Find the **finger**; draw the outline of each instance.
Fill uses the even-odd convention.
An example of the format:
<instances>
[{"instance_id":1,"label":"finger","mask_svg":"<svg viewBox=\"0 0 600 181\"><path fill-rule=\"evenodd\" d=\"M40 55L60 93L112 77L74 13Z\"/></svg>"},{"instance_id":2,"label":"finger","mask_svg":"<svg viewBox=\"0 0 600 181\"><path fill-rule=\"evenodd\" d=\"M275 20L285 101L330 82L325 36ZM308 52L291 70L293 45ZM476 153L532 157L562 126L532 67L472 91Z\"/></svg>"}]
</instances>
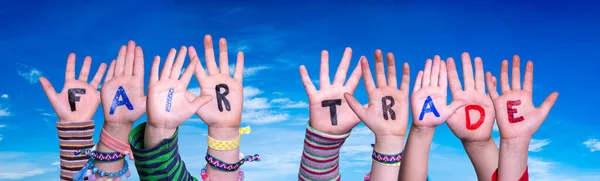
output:
<instances>
[{"instance_id":1,"label":"finger","mask_svg":"<svg viewBox=\"0 0 600 181\"><path fill-rule=\"evenodd\" d=\"M376 77L375 80L378 88L379 87L387 86L387 81L385 75L385 71L382 53L381 50L377 49L374 54L375 60L375 75Z\"/></svg>"},{"instance_id":2,"label":"finger","mask_svg":"<svg viewBox=\"0 0 600 181\"><path fill-rule=\"evenodd\" d=\"M303 65L301 65L299 69L302 82L308 95L310 95L315 92L317 92L317 91L310 78L307 71L305 66Z\"/></svg>"},{"instance_id":3,"label":"finger","mask_svg":"<svg viewBox=\"0 0 600 181\"><path fill-rule=\"evenodd\" d=\"M430 86L438 86L438 82L440 78L439 76L440 74L440 70L441 66L440 65L441 63L441 59L439 55L435 55L434 57L432 69L430 81Z\"/></svg>"},{"instance_id":4,"label":"finger","mask_svg":"<svg viewBox=\"0 0 600 181\"><path fill-rule=\"evenodd\" d=\"M502 93L503 93L510 90L510 87L508 81L508 61L503 59L501 67L500 80L500 86Z\"/></svg>"},{"instance_id":5,"label":"finger","mask_svg":"<svg viewBox=\"0 0 600 181\"><path fill-rule=\"evenodd\" d=\"M475 89L474 82L473 69L471 61L470 56L467 52L464 52L461 56L462 61L463 77L464 84L465 90L471 90Z\"/></svg>"},{"instance_id":6,"label":"finger","mask_svg":"<svg viewBox=\"0 0 600 181\"><path fill-rule=\"evenodd\" d=\"M211 35L206 35L204 39L204 44L205 56L206 66L208 71L208 75L214 75L219 73L219 71L216 64L215 59L213 44Z\"/></svg>"},{"instance_id":7,"label":"finger","mask_svg":"<svg viewBox=\"0 0 600 181\"><path fill-rule=\"evenodd\" d=\"M423 74L424 74L422 70L421 69L418 73L417 78L416 78L413 90L413 92L420 90L422 86Z\"/></svg>"},{"instance_id":8,"label":"finger","mask_svg":"<svg viewBox=\"0 0 600 181\"><path fill-rule=\"evenodd\" d=\"M347 47L344 52L342 59L338 68L335 75L333 85L340 85L340 86L344 85L348 68L349 67L350 61L352 54L352 49L348 47Z\"/></svg>"},{"instance_id":9,"label":"finger","mask_svg":"<svg viewBox=\"0 0 600 181\"><path fill-rule=\"evenodd\" d=\"M362 72L364 85L367 92L367 94L369 94L373 92L376 88L368 63L368 62L365 56L361 56L361 58L360 59Z\"/></svg>"},{"instance_id":10,"label":"finger","mask_svg":"<svg viewBox=\"0 0 600 181\"><path fill-rule=\"evenodd\" d=\"M206 73L202 65L195 49L193 46L190 46L188 50L188 53L191 58L189 59L196 59L197 64L195 68L195 74L198 81L199 81L205 77L206 75Z\"/></svg>"},{"instance_id":11,"label":"finger","mask_svg":"<svg viewBox=\"0 0 600 181\"><path fill-rule=\"evenodd\" d=\"M512 64L512 89L515 90L521 90L520 75L520 59L518 55L514 55L513 57Z\"/></svg>"},{"instance_id":12,"label":"finger","mask_svg":"<svg viewBox=\"0 0 600 181\"><path fill-rule=\"evenodd\" d=\"M160 60L160 56L156 55L154 59L152 65L150 75L150 80L149 84L154 83L158 81L159 81L159 74Z\"/></svg>"},{"instance_id":13,"label":"finger","mask_svg":"<svg viewBox=\"0 0 600 181\"><path fill-rule=\"evenodd\" d=\"M105 63L101 63L100 66L96 72L96 73L90 84L93 87L97 89L97 88L101 81L103 76L104 76L106 69L106 65Z\"/></svg>"},{"instance_id":14,"label":"finger","mask_svg":"<svg viewBox=\"0 0 600 181\"><path fill-rule=\"evenodd\" d=\"M485 86L483 64L482 60L480 57L476 57L474 61L475 61L475 89L480 92L483 93L485 93Z\"/></svg>"},{"instance_id":15,"label":"finger","mask_svg":"<svg viewBox=\"0 0 600 181\"><path fill-rule=\"evenodd\" d=\"M367 109L361 104L349 93L345 93L344 96L348 104L353 111L359 118L360 119L364 121L367 120L366 117L366 115Z\"/></svg>"},{"instance_id":16,"label":"finger","mask_svg":"<svg viewBox=\"0 0 600 181\"><path fill-rule=\"evenodd\" d=\"M427 59L425 65L423 75L422 86L425 87L429 86L430 85L432 64L432 60L431 59Z\"/></svg>"},{"instance_id":17,"label":"finger","mask_svg":"<svg viewBox=\"0 0 600 181\"><path fill-rule=\"evenodd\" d=\"M387 85L391 87L393 87L397 89L397 79L395 63L395 59L393 53L390 52L386 54L387 64L388 78L387 76L388 81Z\"/></svg>"},{"instance_id":18,"label":"finger","mask_svg":"<svg viewBox=\"0 0 600 181\"><path fill-rule=\"evenodd\" d=\"M410 81L410 68L408 63L406 61L403 65L401 85L400 86L400 90L407 90L404 92L408 93Z\"/></svg>"},{"instance_id":19,"label":"finger","mask_svg":"<svg viewBox=\"0 0 600 181\"><path fill-rule=\"evenodd\" d=\"M125 60L126 50L127 46L124 45L120 47L117 57L115 66L115 70L114 75L115 77L123 74L124 70Z\"/></svg>"},{"instance_id":20,"label":"finger","mask_svg":"<svg viewBox=\"0 0 600 181\"><path fill-rule=\"evenodd\" d=\"M187 48L184 46L183 45L180 49L180 50L177 55L177 57L171 69L170 77L168 78L175 79L179 79L180 73L181 75L181 70L185 61L185 59L187 55Z\"/></svg>"},{"instance_id":21,"label":"finger","mask_svg":"<svg viewBox=\"0 0 600 181\"><path fill-rule=\"evenodd\" d=\"M76 56L74 53L70 53L67 60L65 75L65 82L69 80L74 80L75 78L75 66Z\"/></svg>"},{"instance_id":22,"label":"finger","mask_svg":"<svg viewBox=\"0 0 600 181\"><path fill-rule=\"evenodd\" d=\"M466 101L462 100L453 100L453 101L448 107L448 112L452 114L453 113L458 109L461 107L466 106Z\"/></svg>"},{"instance_id":23,"label":"finger","mask_svg":"<svg viewBox=\"0 0 600 181\"><path fill-rule=\"evenodd\" d=\"M558 96L558 92L553 92L546 98L539 108L539 110L541 110L543 114L543 115L547 115L550 111L556 101Z\"/></svg>"},{"instance_id":24,"label":"finger","mask_svg":"<svg viewBox=\"0 0 600 181\"><path fill-rule=\"evenodd\" d=\"M134 41L132 40L131 39L128 43L126 50L125 63L124 71L124 75L133 75L133 69L135 58L135 52L136 46Z\"/></svg>"},{"instance_id":25,"label":"finger","mask_svg":"<svg viewBox=\"0 0 600 181\"><path fill-rule=\"evenodd\" d=\"M135 54L133 72L133 76L138 77L136 78L143 79L144 77L144 57L142 48L139 46L137 46L135 50Z\"/></svg>"},{"instance_id":26,"label":"finger","mask_svg":"<svg viewBox=\"0 0 600 181\"><path fill-rule=\"evenodd\" d=\"M227 43L225 38L220 38L219 43L219 63L220 73L229 76L231 76L230 71L229 73L228 56L228 52Z\"/></svg>"},{"instance_id":27,"label":"finger","mask_svg":"<svg viewBox=\"0 0 600 181\"><path fill-rule=\"evenodd\" d=\"M197 97L192 93L190 91L186 91L186 96L185 96L187 101L189 102L193 102Z\"/></svg>"},{"instance_id":28,"label":"finger","mask_svg":"<svg viewBox=\"0 0 600 181\"><path fill-rule=\"evenodd\" d=\"M455 62L454 62L453 58L448 58L447 61L447 71L449 82L451 92L454 96L457 93L462 91L461 83L459 78L458 75Z\"/></svg>"},{"instance_id":29,"label":"finger","mask_svg":"<svg viewBox=\"0 0 600 181\"><path fill-rule=\"evenodd\" d=\"M205 105L212 100L212 96L208 95L204 95L194 99L191 103L192 104L193 112L195 112L203 106Z\"/></svg>"},{"instance_id":30,"label":"finger","mask_svg":"<svg viewBox=\"0 0 600 181\"><path fill-rule=\"evenodd\" d=\"M346 86L349 88L351 93L353 93L355 90L361 78L362 74L362 70L361 61L358 61L358 62L345 85Z\"/></svg>"},{"instance_id":31,"label":"finger","mask_svg":"<svg viewBox=\"0 0 600 181\"><path fill-rule=\"evenodd\" d=\"M439 83L438 87L444 88L444 92L446 95L447 91L447 87L448 81L447 74L447 70L445 61L441 61L440 63L441 69L440 67Z\"/></svg>"},{"instance_id":32,"label":"finger","mask_svg":"<svg viewBox=\"0 0 600 181\"><path fill-rule=\"evenodd\" d=\"M533 72L534 66L532 61L528 61L526 65L526 69L523 82L523 90L530 92L532 92L533 84Z\"/></svg>"},{"instance_id":33,"label":"finger","mask_svg":"<svg viewBox=\"0 0 600 181\"><path fill-rule=\"evenodd\" d=\"M166 60L163 65L163 68L160 75L160 80L167 79L169 79L171 71L175 57L176 51L174 48L171 48L167 56Z\"/></svg>"},{"instance_id":34,"label":"finger","mask_svg":"<svg viewBox=\"0 0 600 181\"><path fill-rule=\"evenodd\" d=\"M109 69L108 69L106 77L104 81L105 83L109 81L113 78L115 70L116 62L116 60L112 60L109 66Z\"/></svg>"},{"instance_id":35,"label":"finger","mask_svg":"<svg viewBox=\"0 0 600 181\"><path fill-rule=\"evenodd\" d=\"M92 60L90 56L86 56L84 60L84 62L81 70L79 76L78 80L83 82L86 83L87 83L90 69L91 63Z\"/></svg>"},{"instance_id":36,"label":"finger","mask_svg":"<svg viewBox=\"0 0 600 181\"><path fill-rule=\"evenodd\" d=\"M321 53L320 70L320 76L319 83L320 89L323 89L329 87L331 83L330 81L329 72L329 56L327 51L325 50L324 49Z\"/></svg>"},{"instance_id":37,"label":"finger","mask_svg":"<svg viewBox=\"0 0 600 181\"><path fill-rule=\"evenodd\" d=\"M57 96L56 92L52 85L46 78L42 77L40 77L39 80L40 83L51 104L54 102Z\"/></svg>"},{"instance_id":38,"label":"finger","mask_svg":"<svg viewBox=\"0 0 600 181\"><path fill-rule=\"evenodd\" d=\"M237 55L236 65L234 75L234 79L241 81L243 80L244 68L244 56L243 52L239 51Z\"/></svg>"},{"instance_id":39,"label":"finger","mask_svg":"<svg viewBox=\"0 0 600 181\"><path fill-rule=\"evenodd\" d=\"M486 77L487 80L486 83L488 91L488 93L493 100L494 100L499 97L497 90L495 81L493 80L494 78L491 73L492 72L487 72Z\"/></svg>"},{"instance_id":40,"label":"finger","mask_svg":"<svg viewBox=\"0 0 600 181\"><path fill-rule=\"evenodd\" d=\"M182 75L179 79L180 81L184 81L182 82L181 82L183 87L186 88L187 88L188 85L198 63L197 64L197 59L192 59L184 71Z\"/></svg>"}]
</instances>

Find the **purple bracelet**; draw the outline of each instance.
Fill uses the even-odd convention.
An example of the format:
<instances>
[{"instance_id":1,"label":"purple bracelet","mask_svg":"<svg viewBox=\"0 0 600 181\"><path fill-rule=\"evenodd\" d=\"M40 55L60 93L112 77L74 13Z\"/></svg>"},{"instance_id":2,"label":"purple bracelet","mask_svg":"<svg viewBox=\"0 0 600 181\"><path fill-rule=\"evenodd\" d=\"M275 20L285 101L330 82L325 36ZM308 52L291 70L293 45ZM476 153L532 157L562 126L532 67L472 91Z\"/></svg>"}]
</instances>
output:
<instances>
[{"instance_id":1,"label":"purple bracelet","mask_svg":"<svg viewBox=\"0 0 600 181\"><path fill-rule=\"evenodd\" d=\"M244 164L246 162L260 161L260 155L256 154L252 156L250 155L245 158L242 159L236 163L231 164L229 163L224 162L213 156L208 153L207 153L205 157L205 159L209 165L213 168L223 171L230 172L238 170L240 166Z\"/></svg>"}]
</instances>

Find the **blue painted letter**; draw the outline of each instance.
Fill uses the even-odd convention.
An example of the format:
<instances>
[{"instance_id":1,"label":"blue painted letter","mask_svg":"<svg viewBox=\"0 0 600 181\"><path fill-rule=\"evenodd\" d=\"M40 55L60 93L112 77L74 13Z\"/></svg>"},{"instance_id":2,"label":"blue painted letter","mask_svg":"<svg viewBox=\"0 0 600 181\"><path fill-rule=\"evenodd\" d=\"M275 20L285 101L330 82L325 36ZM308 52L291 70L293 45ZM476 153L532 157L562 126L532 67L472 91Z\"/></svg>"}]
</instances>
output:
<instances>
[{"instance_id":1,"label":"blue painted letter","mask_svg":"<svg viewBox=\"0 0 600 181\"><path fill-rule=\"evenodd\" d=\"M122 86L120 86L116 93L111 106L109 114L112 115L113 115L117 107L120 106L125 105L129 110L133 110L134 108L130 101L129 100L125 91ZM122 100L119 100L120 97L122 97Z\"/></svg>"},{"instance_id":2,"label":"blue painted letter","mask_svg":"<svg viewBox=\"0 0 600 181\"><path fill-rule=\"evenodd\" d=\"M421 113L419 117L419 120L423 120L424 115L427 113L432 112L436 117L440 117L440 116L430 96L428 96L425 101L423 105Z\"/></svg>"}]
</instances>

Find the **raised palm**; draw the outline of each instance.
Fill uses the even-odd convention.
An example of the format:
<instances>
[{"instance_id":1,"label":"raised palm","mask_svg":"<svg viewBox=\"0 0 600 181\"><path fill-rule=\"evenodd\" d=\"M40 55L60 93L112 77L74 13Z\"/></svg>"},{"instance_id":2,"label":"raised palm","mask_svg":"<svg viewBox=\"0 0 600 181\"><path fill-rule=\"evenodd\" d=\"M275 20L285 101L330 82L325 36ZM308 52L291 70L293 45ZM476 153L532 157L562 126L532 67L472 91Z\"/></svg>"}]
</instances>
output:
<instances>
[{"instance_id":1,"label":"raised palm","mask_svg":"<svg viewBox=\"0 0 600 181\"><path fill-rule=\"evenodd\" d=\"M127 46L122 46L119 51L117 59L111 62L108 72L101 90L102 106L103 106L105 121L111 123L124 123L131 124L141 117L146 111L146 98L144 95L144 62L142 48L136 45L134 41L129 41ZM126 95L128 101L124 100ZM129 101L130 105L125 104ZM122 86L122 92L119 90Z\"/></svg>"},{"instance_id":2,"label":"raised palm","mask_svg":"<svg viewBox=\"0 0 600 181\"><path fill-rule=\"evenodd\" d=\"M342 59L334 78L333 84L330 83L329 72L329 56L327 51L322 51L321 56L320 78L319 82L320 90L316 89L312 82L304 65L300 66L300 74L305 88L309 98L310 120L310 125L317 130L330 134L343 134L347 133L360 122L359 118L352 111L343 95L346 93L354 93L361 76L360 64L358 64L344 86L344 83L352 54L351 48L346 48ZM335 115L332 115L331 107L335 106Z\"/></svg>"},{"instance_id":3,"label":"raised palm","mask_svg":"<svg viewBox=\"0 0 600 181\"><path fill-rule=\"evenodd\" d=\"M64 122L87 121L91 120L97 109L100 102L100 94L97 88L106 70L106 64L102 63L98 69L90 84L87 83L91 62L92 62L91 57L85 57L84 63L80 72L78 79L75 79L75 67L76 55L72 53L68 56L65 74L65 83L61 92L57 94L51 83L45 77L40 77L39 81L59 119ZM72 91L71 95L72 101L69 101L69 91Z\"/></svg>"},{"instance_id":4,"label":"raised palm","mask_svg":"<svg viewBox=\"0 0 600 181\"><path fill-rule=\"evenodd\" d=\"M504 139L521 138L529 138L534 134L544 121L555 102L558 96L557 92L551 93L544 101L539 108L536 108L532 101L533 71L533 63L530 61L527 62L525 74L523 82L523 87L521 90L520 75L520 59L518 55L513 56L512 77L512 90L508 80L508 60L503 60L501 68L501 75L500 79L502 95L500 96L496 90L496 78L488 72L486 76L487 80L487 87L495 106L497 124L500 130L501 137ZM509 110L507 104L511 104L511 110ZM517 112L509 113L512 110Z\"/></svg>"},{"instance_id":5,"label":"raised palm","mask_svg":"<svg viewBox=\"0 0 600 181\"><path fill-rule=\"evenodd\" d=\"M242 51L238 53L234 75L232 78L230 74L228 62L228 52L226 40L222 37L219 42L219 65L217 68L214 51L212 37L207 34L204 39L204 44L207 73L198 61L195 71L196 76L201 88L201 92L200 96L208 96L212 97L208 104L197 110L196 114L210 127L222 127L224 128L239 127L241 120L241 116L243 105L243 88L242 83L243 75L244 59ZM193 59L199 60L195 48L189 47L189 56ZM196 98L193 94L188 91L187 96L188 101ZM219 88L219 94L224 95L224 99L219 100L217 92Z\"/></svg>"},{"instance_id":6,"label":"raised palm","mask_svg":"<svg viewBox=\"0 0 600 181\"><path fill-rule=\"evenodd\" d=\"M460 80L458 76L457 69L454 61L451 57L447 60L448 76L451 91L453 99L466 101L466 106L461 107L452 114L446 123L456 136L463 141L486 141L491 139L491 133L495 118L495 114L493 102L485 92L485 88L483 64L481 58L477 57L475 59L475 77L473 73L471 61L469 54L465 52L462 55L463 77L465 89L462 89ZM466 108L469 107L469 115L467 118Z\"/></svg>"},{"instance_id":7,"label":"raised palm","mask_svg":"<svg viewBox=\"0 0 600 181\"><path fill-rule=\"evenodd\" d=\"M182 47L174 62L176 50L172 48L167 57L159 78L159 71L160 57L156 56L153 62L148 91L148 100L147 104L148 112L148 124L154 127L160 128L175 129L191 116L202 106L213 98L209 96L203 96L195 99L190 102L186 98L187 87L195 68L198 63L198 59L192 59L180 78L181 69L185 60L187 50L186 47Z\"/></svg>"},{"instance_id":8,"label":"raised palm","mask_svg":"<svg viewBox=\"0 0 600 181\"><path fill-rule=\"evenodd\" d=\"M346 93L345 97L348 101L351 108L362 121L377 135L405 136L408 120L408 98L410 75L410 71L408 63L404 63L402 73L402 82L398 90L397 83L394 56L390 53L387 54L388 66L388 78L387 83L384 69L384 65L381 50L376 50L375 55L376 75L377 87L376 87L366 58L361 57L361 67L365 85L369 99L369 103L365 109L351 94ZM384 110L388 105L390 110Z\"/></svg>"},{"instance_id":9,"label":"raised palm","mask_svg":"<svg viewBox=\"0 0 600 181\"><path fill-rule=\"evenodd\" d=\"M445 62L440 60L440 57L436 55L433 61L433 66L431 58L427 60L425 66L424 71L420 71L417 76L417 77L411 98L411 104L413 115L413 124L418 127L426 127L433 128L441 124L447 120L456 109L465 105L464 101L455 99L450 105L447 105L447 72Z\"/></svg>"}]
</instances>

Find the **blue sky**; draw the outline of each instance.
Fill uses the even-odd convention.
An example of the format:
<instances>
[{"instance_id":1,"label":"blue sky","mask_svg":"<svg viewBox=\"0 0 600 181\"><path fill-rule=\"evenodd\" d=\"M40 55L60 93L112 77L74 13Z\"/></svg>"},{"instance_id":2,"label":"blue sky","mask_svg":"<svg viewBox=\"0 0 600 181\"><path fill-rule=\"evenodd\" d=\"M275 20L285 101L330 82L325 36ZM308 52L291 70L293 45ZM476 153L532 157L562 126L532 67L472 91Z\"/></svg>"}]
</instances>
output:
<instances>
[{"instance_id":1,"label":"blue sky","mask_svg":"<svg viewBox=\"0 0 600 181\"><path fill-rule=\"evenodd\" d=\"M242 152L249 154L260 153L264 162L243 165L248 180L296 180L305 126L308 118L307 99L297 71L299 64L305 64L312 78L317 81L320 50L327 49L330 53L330 73L334 71L345 47L353 47L353 66L361 55L366 55L372 62L372 53L377 48L395 53L397 62L409 62L411 66L411 83L426 59L438 53L444 58L457 57L464 51L483 58L485 69L498 76L500 61L518 53L524 60L533 60L535 64L533 103L539 104L552 90L560 93L559 99L543 125L533 137L530 153L529 169L532 180L600 180L600 124L592 106L600 99L588 93L599 87L595 82L600 75L596 68L600 65L593 53L600 52L600 31L598 3L568 2L529 3L493 0L470 2L412 1L336 2L307 1L292 3L287 1L235 2L220 3L179 0L175 1L84 1L0 1L0 56L0 129L0 180L56 180L58 176L58 142L55 126L57 119L36 78L42 75L49 78L58 91L62 87L65 61L70 51L78 55L78 69L85 55L93 56L93 68L115 57L119 47L132 39L142 46L146 57L157 55L166 56L169 48L192 45L202 48L202 37L207 34L228 39L230 52L245 51L246 58L244 115L242 125L252 125L253 133L243 137ZM433 141L429 172L432 180L475 180L474 171L459 141L444 124L438 128ZM363 125L358 125L342 149L341 168L344 180L360 180L370 168L370 145L374 140L372 133ZM203 155L205 148L206 126L195 116L181 126L180 139L181 154L189 169L197 176L204 164ZM367 97L361 82L355 95L364 103ZM102 125L101 108L94 118L99 129ZM188 89L197 91L198 84L193 80ZM146 58L146 78L150 69L150 59ZM493 137L497 140L500 134L494 130Z\"/></svg>"}]
</instances>

